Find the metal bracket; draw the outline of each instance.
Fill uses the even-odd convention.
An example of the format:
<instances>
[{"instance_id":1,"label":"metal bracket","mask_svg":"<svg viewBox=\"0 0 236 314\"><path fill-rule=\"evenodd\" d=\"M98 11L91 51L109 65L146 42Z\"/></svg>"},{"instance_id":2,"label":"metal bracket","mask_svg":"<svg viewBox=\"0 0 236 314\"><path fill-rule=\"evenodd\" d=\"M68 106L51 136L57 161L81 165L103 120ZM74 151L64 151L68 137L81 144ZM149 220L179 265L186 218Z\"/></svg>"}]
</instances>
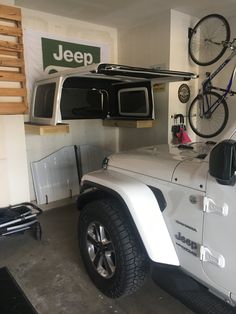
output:
<instances>
[{"instance_id":1,"label":"metal bracket","mask_svg":"<svg viewBox=\"0 0 236 314\"><path fill-rule=\"evenodd\" d=\"M192 35L194 32L193 33L193 28L189 27L188 30L188 39L190 39Z\"/></svg>"},{"instance_id":2,"label":"metal bracket","mask_svg":"<svg viewBox=\"0 0 236 314\"><path fill-rule=\"evenodd\" d=\"M208 213L217 214L223 216L228 216L229 208L227 204L225 203L221 206L217 205L213 200L207 197L204 197L204 212Z\"/></svg>"},{"instance_id":3,"label":"metal bracket","mask_svg":"<svg viewBox=\"0 0 236 314\"><path fill-rule=\"evenodd\" d=\"M202 260L204 262L208 262L212 264L221 268L224 268L225 266L225 260L224 256L216 252L214 252L207 248L208 247L201 246L200 251L200 260Z\"/></svg>"}]
</instances>

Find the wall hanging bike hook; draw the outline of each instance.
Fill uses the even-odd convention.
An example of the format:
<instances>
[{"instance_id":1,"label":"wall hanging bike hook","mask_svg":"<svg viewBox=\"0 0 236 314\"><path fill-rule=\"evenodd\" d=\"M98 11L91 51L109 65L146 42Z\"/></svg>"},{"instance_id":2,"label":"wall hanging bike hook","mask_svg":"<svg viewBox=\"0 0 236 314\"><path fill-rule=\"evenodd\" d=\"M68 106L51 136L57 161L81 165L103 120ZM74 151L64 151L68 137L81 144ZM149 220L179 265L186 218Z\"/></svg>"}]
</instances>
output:
<instances>
[{"instance_id":1,"label":"wall hanging bike hook","mask_svg":"<svg viewBox=\"0 0 236 314\"><path fill-rule=\"evenodd\" d=\"M180 125L182 125L184 124L184 118L183 114L175 114L174 117L174 119L177 125L178 120L177 122L178 118L179 120Z\"/></svg>"}]
</instances>

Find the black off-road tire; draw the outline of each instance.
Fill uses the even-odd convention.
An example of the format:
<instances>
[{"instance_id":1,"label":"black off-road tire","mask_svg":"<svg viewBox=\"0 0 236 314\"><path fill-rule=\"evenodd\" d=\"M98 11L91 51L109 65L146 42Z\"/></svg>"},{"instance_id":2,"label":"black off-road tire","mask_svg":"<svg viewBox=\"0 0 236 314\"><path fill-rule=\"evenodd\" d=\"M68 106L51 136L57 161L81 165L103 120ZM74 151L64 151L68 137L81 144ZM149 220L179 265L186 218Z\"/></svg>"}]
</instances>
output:
<instances>
[{"instance_id":1,"label":"black off-road tire","mask_svg":"<svg viewBox=\"0 0 236 314\"><path fill-rule=\"evenodd\" d=\"M110 298L117 298L131 294L141 287L143 284L149 269L149 261L146 252L140 239L129 220L129 218L123 211L120 204L116 200L107 198L108 199L100 199L87 204L82 210L80 214L78 227L79 243L81 255L86 269L91 279L98 289ZM88 234L89 226L94 223L104 226L108 234L114 249L115 257L115 269L113 275L108 278L104 278L95 267L88 252Z\"/></svg>"}]
</instances>

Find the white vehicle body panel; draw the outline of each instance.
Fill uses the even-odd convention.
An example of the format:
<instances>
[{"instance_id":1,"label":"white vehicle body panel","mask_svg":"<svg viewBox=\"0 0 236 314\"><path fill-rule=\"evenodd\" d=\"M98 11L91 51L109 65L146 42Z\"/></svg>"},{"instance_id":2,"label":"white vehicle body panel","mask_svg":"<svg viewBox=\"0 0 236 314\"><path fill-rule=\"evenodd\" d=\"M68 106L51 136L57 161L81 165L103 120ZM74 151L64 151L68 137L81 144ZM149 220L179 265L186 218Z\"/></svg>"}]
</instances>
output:
<instances>
[{"instance_id":1,"label":"white vehicle body panel","mask_svg":"<svg viewBox=\"0 0 236 314\"><path fill-rule=\"evenodd\" d=\"M134 172L141 173L148 176L157 177L161 179L171 181L172 175L175 168L182 159L175 158L171 155L159 152L160 148L158 147L148 147L141 150L136 150L133 152L127 153L120 153L113 155L109 158L109 166L116 168L129 170L130 172ZM161 155L165 154L167 158L160 158L160 164L157 168L157 158L161 153ZM148 162L148 167L146 166Z\"/></svg>"},{"instance_id":2,"label":"white vehicle body panel","mask_svg":"<svg viewBox=\"0 0 236 314\"><path fill-rule=\"evenodd\" d=\"M174 173L172 183L165 180L161 180L137 172L133 172L122 169L118 169L109 165L109 171L113 170L130 177L149 186L155 187L161 190L167 203L167 206L162 214L178 256L179 262L182 269L187 273L210 288L212 292L225 299L230 297L230 291L221 286L217 285L215 281L206 274L203 269L200 254L201 245L203 240L204 206L204 200L206 193L206 186L209 164L205 160L189 159L188 158L184 161L179 163ZM176 174L179 175L183 174L182 180L175 181ZM159 250L156 245L155 249ZM192 181L188 188L188 184ZM203 187L199 187L202 183Z\"/></svg>"},{"instance_id":3,"label":"white vehicle body panel","mask_svg":"<svg viewBox=\"0 0 236 314\"><path fill-rule=\"evenodd\" d=\"M202 241L203 209L203 200L205 195L205 191L200 191L175 184L170 184L169 182L145 176L141 174L130 172L122 170L121 174L128 175L136 180L149 186L156 187L162 191L167 204L167 206L162 213L162 217L163 217L176 250L181 268L188 272L192 272L194 270L196 277L201 278L206 277L203 272L201 262L199 258L200 256L200 245ZM186 244L175 236L179 237L179 233L187 239L189 239L192 243L196 243L192 249L190 243ZM192 196L196 199L196 203L191 203L190 200ZM157 246L154 247L158 250ZM108 169L113 169L112 167Z\"/></svg>"},{"instance_id":4,"label":"white vehicle body panel","mask_svg":"<svg viewBox=\"0 0 236 314\"><path fill-rule=\"evenodd\" d=\"M161 145L142 148L110 156L107 169L86 175L83 179L96 183L115 191L123 198L133 218L150 258L156 262L178 265L188 274L209 288L213 293L232 304L236 302L236 255L234 251L234 240L236 236L235 222L236 218L236 207L235 203L236 185L222 185L209 174L209 152L213 146L196 143L192 149L179 149L175 146ZM159 189L162 193L166 202L166 207L162 213L154 195L148 186ZM231 132L231 139L236 140L236 132Z\"/></svg>"},{"instance_id":5,"label":"white vehicle body panel","mask_svg":"<svg viewBox=\"0 0 236 314\"><path fill-rule=\"evenodd\" d=\"M178 165L176 168L174 172L172 181L178 184L178 185L182 185L196 190L204 191L206 190L207 176L209 165L207 162L201 160L194 158L196 159L192 159L186 160Z\"/></svg>"},{"instance_id":6,"label":"white vehicle body panel","mask_svg":"<svg viewBox=\"0 0 236 314\"><path fill-rule=\"evenodd\" d=\"M219 254L225 260L224 264L220 266L216 265L216 260L203 262L203 268L206 273L215 283L224 287L236 295L236 258L235 249L236 229L235 225L236 217L236 204L235 200L236 194L236 185L232 186L219 184L209 174L207 188L207 197L214 202L210 212L205 212L203 232L203 245L210 250L213 258L219 258ZM228 208L228 210L223 211L224 208Z\"/></svg>"},{"instance_id":7,"label":"white vehicle body panel","mask_svg":"<svg viewBox=\"0 0 236 314\"><path fill-rule=\"evenodd\" d=\"M89 181L101 186L106 187L114 191L120 195L127 205L131 215L137 228L150 259L156 262L174 265L179 265L179 261L173 244L157 201L151 190L144 184L130 177L111 170L99 170L84 176L82 181Z\"/></svg>"},{"instance_id":8,"label":"white vehicle body panel","mask_svg":"<svg viewBox=\"0 0 236 314\"><path fill-rule=\"evenodd\" d=\"M129 171L139 173L148 176L168 181L172 180L173 173L178 164L183 161L195 157L204 152L209 152L209 150L212 146L207 145L204 146L196 144L192 150L179 149L175 146L171 145L158 145L152 146L115 154L109 157L109 165L118 169L125 169Z\"/></svg>"}]
</instances>

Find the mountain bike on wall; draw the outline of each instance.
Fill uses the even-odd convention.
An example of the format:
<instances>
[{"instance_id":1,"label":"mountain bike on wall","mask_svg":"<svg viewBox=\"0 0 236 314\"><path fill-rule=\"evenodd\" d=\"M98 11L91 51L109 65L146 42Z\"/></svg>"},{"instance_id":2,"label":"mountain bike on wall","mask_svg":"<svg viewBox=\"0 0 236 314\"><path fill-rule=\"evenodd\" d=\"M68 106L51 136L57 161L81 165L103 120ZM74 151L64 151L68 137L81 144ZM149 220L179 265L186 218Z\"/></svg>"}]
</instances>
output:
<instances>
[{"instance_id":1,"label":"mountain bike on wall","mask_svg":"<svg viewBox=\"0 0 236 314\"><path fill-rule=\"evenodd\" d=\"M228 21L223 16L216 14L212 14L204 17L197 23L193 29L189 28L189 52L190 56L195 63L201 66L207 66L213 64L221 58L227 49L231 49L231 53L222 64L219 65L216 70L208 74L207 78L202 83L198 94L189 107L188 116L189 122L192 129L198 136L205 138L210 138L220 134L227 124L229 114L226 99L227 96L236 94L231 88L236 70L236 64L234 67L227 86L226 89L214 86L212 81L236 55L236 46L234 45L236 38L230 41L230 29Z\"/></svg>"}]
</instances>

